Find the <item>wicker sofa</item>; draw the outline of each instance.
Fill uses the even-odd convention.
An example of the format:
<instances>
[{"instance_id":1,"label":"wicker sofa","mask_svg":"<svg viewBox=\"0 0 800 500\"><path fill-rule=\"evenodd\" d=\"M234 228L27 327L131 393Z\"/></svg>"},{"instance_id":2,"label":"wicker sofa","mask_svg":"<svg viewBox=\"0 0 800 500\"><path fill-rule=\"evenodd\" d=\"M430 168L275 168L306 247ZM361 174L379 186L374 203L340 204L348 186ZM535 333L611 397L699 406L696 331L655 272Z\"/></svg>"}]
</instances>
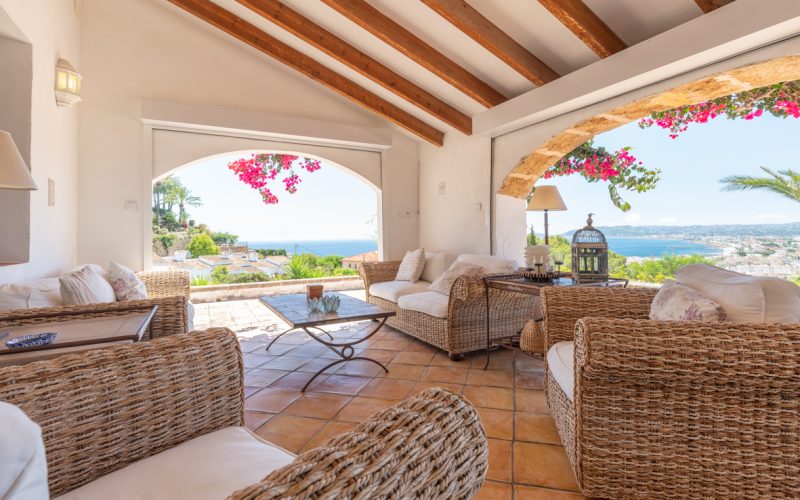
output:
<instances>
[{"instance_id":1,"label":"wicker sofa","mask_svg":"<svg viewBox=\"0 0 800 500\"><path fill-rule=\"evenodd\" d=\"M258 438L244 428L243 359L237 339L230 330L219 328L129 345L64 356L51 360L0 369L0 399L22 409L42 429L50 496L66 498L220 498L249 499L306 498L469 498L481 487L487 471L488 445L477 411L461 397L440 388L433 388L383 411L326 444L296 457ZM227 436L227 441L210 443L219 435Z\"/></svg>"},{"instance_id":2,"label":"wicker sofa","mask_svg":"<svg viewBox=\"0 0 800 500\"><path fill-rule=\"evenodd\" d=\"M386 261L374 263L364 263L360 268L360 273L364 281L367 301L398 314L387 321L388 325L446 351L453 360L461 360L466 353L486 348L486 289L482 277L470 276L461 276L454 282L449 297L426 290L430 282L420 281L407 288L406 294L396 301L387 296L381 297L375 294L381 284L394 283L401 261ZM490 338L495 339L507 338L521 332L528 319L533 317L534 309L538 304L537 297L492 289L490 293L491 321ZM403 301L412 297L420 297L421 311L402 307ZM442 301L440 311L433 314L422 311L431 299ZM495 259L505 267L507 261L487 256L460 256L459 259L467 257L469 263Z\"/></svg>"},{"instance_id":3,"label":"wicker sofa","mask_svg":"<svg viewBox=\"0 0 800 500\"><path fill-rule=\"evenodd\" d=\"M591 498L798 498L800 489L800 324L752 323L708 323L648 320L651 304L657 289L636 289L553 287L543 290L544 327L547 348L546 397L581 490Z\"/></svg>"},{"instance_id":4,"label":"wicker sofa","mask_svg":"<svg viewBox=\"0 0 800 500\"><path fill-rule=\"evenodd\" d=\"M158 310L152 322L152 338L155 338L189 332L191 323L190 288L190 272L181 270L160 270L136 273L138 277L145 283L148 294L148 300L105 303L101 304L71 306L55 305L48 307L38 307L30 309L20 309L0 312L0 327L16 326L54 320L53 317L69 313L71 319L107 316L119 314L120 310L158 305ZM44 289L44 294L53 297L48 299L52 304L60 304L60 298L57 293L58 287L57 277L44 280L40 280L31 285Z\"/></svg>"}]
</instances>

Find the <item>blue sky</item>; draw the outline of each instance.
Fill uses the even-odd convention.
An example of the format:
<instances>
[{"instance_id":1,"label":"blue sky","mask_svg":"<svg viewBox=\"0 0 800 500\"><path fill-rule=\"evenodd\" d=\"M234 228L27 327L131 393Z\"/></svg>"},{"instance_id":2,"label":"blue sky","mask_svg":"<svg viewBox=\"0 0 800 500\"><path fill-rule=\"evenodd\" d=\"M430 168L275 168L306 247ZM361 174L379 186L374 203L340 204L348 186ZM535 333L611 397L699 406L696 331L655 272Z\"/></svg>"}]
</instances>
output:
<instances>
[{"instance_id":1,"label":"blue sky","mask_svg":"<svg viewBox=\"0 0 800 500\"><path fill-rule=\"evenodd\" d=\"M280 180L272 191L281 201L276 205L265 205L256 191L239 180L237 176L226 167L229 162L244 155L222 156L196 163L174 173L194 194L202 198L203 207L188 207L191 218L207 224L215 231L227 231L238 235L242 241L273 241L351 239L368 239L374 231L374 217L377 213L377 197L375 191L364 182L339 167L324 162L320 170L310 173L300 169L296 170L302 180L295 194L286 193Z\"/></svg>"},{"instance_id":2,"label":"blue sky","mask_svg":"<svg viewBox=\"0 0 800 500\"><path fill-rule=\"evenodd\" d=\"M706 124L694 126L673 141L662 128L640 129L633 123L598 136L595 143L611 149L632 145L634 155L647 165L662 169L662 178L656 190L641 194L622 192L623 198L632 204L631 212L623 213L611 204L605 183L588 184L580 175L539 182L557 185L568 208L566 212L553 212L550 217L551 233L560 233L584 226L587 213L594 212L595 225L662 225L779 223L800 220L797 204L767 192L721 192L720 178L734 174L759 175L761 165L775 169L800 168L795 158L800 130L800 120L764 116L753 121L716 119ZM288 195L279 184L274 191L280 199L279 205L264 205L256 191L242 183L227 168L227 163L239 155L228 155L200 162L178 171L175 175L204 201L203 207L189 209L191 217L215 230L234 232L244 241L271 240L355 239L369 238L375 232L374 225L368 223L377 213L377 194L361 180L330 164L313 173L302 172L302 181L296 194ZM539 232L543 232L542 213L528 213L528 221Z\"/></svg>"},{"instance_id":3,"label":"blue sky","mask_svg":"<svg viewBox=\"0 0 800 500\"><path fill-rule=\"evenodd\" d=\"M605 183L590 184L578 175L539 181L538 185L552 184L557 186L569 210L550 214L550 233L560 233L584 226L587 213L594 212L595 225L688 225L781 223L800 220L800 207L797 203L767 192L722 192L719 179L729 175L760 175L760 165L776 170L798 169L797 144L800 137L800 120L775 118L766 115L753 121L735 120L719 117L705 124L695 125L675 139L669 139L667 131L656 127L641 130L635 122L598 136L594 143L613 150L626 146L633 147L632 154L648 166L662 169L661 180L655 190L643 194L621 192L623 198L632 204L631 212L623 213L611 204ZM539 212L530 212L527 218L538 232L543 232L543 215Z\"/></svg>"}]
</instances>

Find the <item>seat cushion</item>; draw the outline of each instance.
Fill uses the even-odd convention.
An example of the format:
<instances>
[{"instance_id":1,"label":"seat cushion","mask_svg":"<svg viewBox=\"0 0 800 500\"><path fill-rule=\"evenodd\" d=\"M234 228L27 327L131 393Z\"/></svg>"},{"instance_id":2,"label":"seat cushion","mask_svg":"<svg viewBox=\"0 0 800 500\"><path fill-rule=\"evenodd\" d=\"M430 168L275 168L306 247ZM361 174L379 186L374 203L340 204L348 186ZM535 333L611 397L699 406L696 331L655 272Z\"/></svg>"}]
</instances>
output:
<instances>
[{"instance_id":1,"label":"seat cushion","mask_svg":"<svg viewBox=\"0 0 800 500\"><path fill-rule=\"evenodd\" d=\"M558 384L570 400L573 401L574 395L574 342L570 341L563 341L555 344L550 348L547 354L547 366L549 373Z\"/></svg>"},{"instance_id":2,"label":"seat cushion","mask_svg":"<svg viewBox=\"0 0 800 500\"><path fill-rule=\"evenodd\" d=\"M421 280L414 283L406 281L391 281L372 284L369 290L369 294L392 302L397 303L399 298L405 295L427 291L431 283Z\"/></svg>"},{"instance_id":3,"label":"seat cushion","mask_svg":"<svg viewBox=\"0 0 800 500\"><path fill-rule=\"evenodd\" d=\"M447 295L432 291L417 293L401 296L398 302L398 306L403 309L415 311L423 313L440 318L447 319L449 298Z\"/></svg>"},{"instance_id":4,"label":"seat cushion","mask_svg":"<svg viewBox=\"0 0 800 500\"><path fill-rule=\"evenodd\" d=\"M17 406L4 402L0 402L0 470L0 498L18 500L35 500L48 498L48 475L44 444L40 427L35 423Z\"/></svg>"},{"instance_id":5,"label":"seat cushion","mask_svg":"<svg viewBox=\"0 0 800 500\"><path fill-rule=\"evenodd\" d=\"M229 427L190 440L175 447L134 463L63 495L59 499L81 500L104 499L130 500L183 498L216 500L228 497L231 493L260 481L271 472L292 462L293 455L259 438L244 427Z\"/></svg>"},{"instance_id":6,"label":"seat cushion","mask_svg":"<svg viewBox=\"0 0 800 500\"><path fill-rule=\"evenodd\" d=\"M457 261L481 266L484 274L489 274L510 272L516 270L518 267L514 261L494 256L473 254L462 254L456 259Z\"/></svg>"},{"instance_id":7,"label":"seat cushion","mask_svg":"<svg viewBox=\"0 0 800 500\"><path fill-rule=\"evenodd\" d=\"M746 275L704 264L694 264L680 268L676 273L677 282L694 289L723 307L727 313L728 321L735 322L784 323L800 323L800 287L788 281L777 278Z\"/></svg>"}]
</instances>

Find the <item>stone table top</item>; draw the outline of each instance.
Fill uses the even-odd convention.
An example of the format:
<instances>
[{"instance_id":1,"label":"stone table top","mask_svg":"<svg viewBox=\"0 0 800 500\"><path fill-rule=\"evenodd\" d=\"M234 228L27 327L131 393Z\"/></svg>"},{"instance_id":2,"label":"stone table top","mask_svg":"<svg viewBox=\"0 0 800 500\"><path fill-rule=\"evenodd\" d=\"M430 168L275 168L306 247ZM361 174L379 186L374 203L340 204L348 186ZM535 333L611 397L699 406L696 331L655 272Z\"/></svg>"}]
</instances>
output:
<instances>
[{"instance_id":1,"label":"stone table top","mask_svg":"<svg viewBox=\"0 0 800 500\"><path fill-rule=\"evenodd\" d=\"M312 313L308 311L306 294L295 294L275 296L263 296L258 299L293 328L300 328L384 318L395 316L396 313L347 295L335 293L340 299L340 307L336 313L328 313L318 312Z\"/></svg>"}]
</instances>

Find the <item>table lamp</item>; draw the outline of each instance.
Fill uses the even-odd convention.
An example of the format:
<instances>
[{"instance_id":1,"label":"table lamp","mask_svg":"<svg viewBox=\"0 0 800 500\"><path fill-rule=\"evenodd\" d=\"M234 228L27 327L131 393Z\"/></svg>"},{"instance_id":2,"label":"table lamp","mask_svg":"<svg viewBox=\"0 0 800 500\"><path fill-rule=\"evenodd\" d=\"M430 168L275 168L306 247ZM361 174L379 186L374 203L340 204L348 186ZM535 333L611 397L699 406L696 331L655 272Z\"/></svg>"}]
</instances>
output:
<instances>
[{"instance_id":1,"label":"table lamp","mask_svg":"<svg viewBox=\"0 0 800 500\"><path fill-rule=\"evenodd\" d=\"M526 209L529 211L544 211L544 222L545 244L549 246L548 213L550 211L562 211L568 209L560 195L556 186L548 185L536 187Z\"/></svg>"},{"instance_id":2,"label":"table lamp","mask_svg":"<svg viewBox=\"0 0 800 500\"><path fill-rule=\"evenodd\" d=\"M9 132L0 130L0 189L27 190L36 190L37 187L26 165Z\"/></svg>"}]
</instances>

